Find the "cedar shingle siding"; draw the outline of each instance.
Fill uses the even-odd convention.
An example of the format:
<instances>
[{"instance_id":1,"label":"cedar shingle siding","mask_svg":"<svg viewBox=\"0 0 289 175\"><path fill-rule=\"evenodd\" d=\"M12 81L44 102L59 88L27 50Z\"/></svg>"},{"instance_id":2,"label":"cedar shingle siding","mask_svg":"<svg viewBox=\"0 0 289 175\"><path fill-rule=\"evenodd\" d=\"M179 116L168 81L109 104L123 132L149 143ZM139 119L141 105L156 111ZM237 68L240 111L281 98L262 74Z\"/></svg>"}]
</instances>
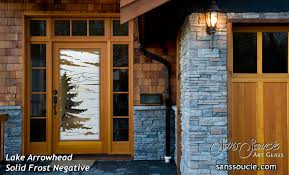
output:
<instances>
[{"instance_id":1,"label":"cedar shingle siding","mask_svg":"<svg viewBox=\"0 0 289 175\"><path fill-rule=\"evenodd\" d=\"M22 68L22 57L23 21L24 11L49 11L47 12L67 11L67 13L79 13L77 12L86 13L119 13L119 0L62 0L60 5L53 4L53 0L33 0L27 1L21 0L7 1L2 0L0 4L0 106L22 105L22 79L23 75ZM140 98L140 93L164 93L165 83L163 72L163 65L157 62L151 60L139 54L136 49L134 64L134 104L139 106ZM151 47L152 52L159 54L169 60L172 64L171 88L171 98L174 104L176 87L174 88L176 83L175 78L175 50L171 50L174 48L174 42L169 42L166 47L171 51L168 53L163 53L162 49L158 47Z\"/></svg>"},{"instance_id":2,"label":"cedar shingle siding","mask_svg":"<svg viewBox=\"0 0 289 175\"><path fill-rule=\"evenodd\" d=\"M22 51L23 23L23 19L24 11L67 11L67 13L87 12L106 13L119 13L119 0L61 0L61 5L56 6L53 4L53 0L6 0L1 0L0 3L0 106L6 106L21 105L22 101L22 79L23 75L22 68Z\"/></svg>"}]
</instances>

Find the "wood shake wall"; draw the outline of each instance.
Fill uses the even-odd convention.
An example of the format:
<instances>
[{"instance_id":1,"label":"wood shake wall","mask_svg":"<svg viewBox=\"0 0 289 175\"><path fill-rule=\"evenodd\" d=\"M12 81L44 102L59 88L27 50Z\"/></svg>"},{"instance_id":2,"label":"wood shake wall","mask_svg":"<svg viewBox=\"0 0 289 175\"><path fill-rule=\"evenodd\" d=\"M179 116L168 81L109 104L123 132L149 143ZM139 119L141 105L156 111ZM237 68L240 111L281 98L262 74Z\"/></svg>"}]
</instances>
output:
<instances>
[{"instance_id":1,"label":"wood shake wall","mask_svg":"<svg viewBox=\"0 0 289 175\"><path fill-rule=\"evenodd\" d=\"M67 11L67 13L91 12L102 13L119 13L119 0L61 0L61 4L57 8L53 5L54 0L0 0L0 106L6 106L21 105L23 97L22 96L22 86L23 70L22 54L23 20L23 16L25 11L61 11L59 12Z\"/></svg>"},{"instance_id":2,"label":"wood shake wall","mask_svg":"<svg viewBox=\"0 0 289 175\"><path fill-rule=\"evenodd\" d=\"M55 12L76 13L119 13L119 0L58 0L62 3L57 6L53 5L54 0L0 0L0 106L8 106L21 105L23 98L22 94L23 74L23 57L22 53L23 43L23 17L25 11L38 11L50 13ZM163 65L144 57L139 53L135 51L134 80L134 105L139 105L140 99L140 93L164 93L165 83L163 72ZM172 63L171 96L172 101L175 102L176 81L175 80L175 49L174 42L168 42L164 48L157 46L152 46L148 49L157 54L166 58Z\"/></svg>"},{"instance_id":3,"label":"wood shake wall","mask_svg":"<svg viewBox=\"0 0 289 175\"><path fill-rule=\"evenodd\" d=\"M164 65L156 61L146 57L136 51L135 50L134 71L134 105L140 105L140 94L160 94L164 95L165 86ZM176 100L176 49L174 41L167 41L164 46L160 46L156 44L150 45L146 48L150 52L162 57L169 61L171 65L170 84L170 99L172 104L175 104Z\"/></svg>"}]
</instances>

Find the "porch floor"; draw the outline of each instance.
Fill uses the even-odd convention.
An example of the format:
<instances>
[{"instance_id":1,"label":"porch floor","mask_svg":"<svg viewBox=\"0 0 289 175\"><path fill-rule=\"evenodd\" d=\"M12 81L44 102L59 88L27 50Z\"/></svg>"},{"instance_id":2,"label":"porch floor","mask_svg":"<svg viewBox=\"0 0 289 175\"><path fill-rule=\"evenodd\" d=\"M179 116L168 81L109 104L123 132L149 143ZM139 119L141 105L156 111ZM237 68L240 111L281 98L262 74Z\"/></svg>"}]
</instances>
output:
<instances>
[{"instance_id":1,"label":"porch floor","mask_svg":"<svg viewBox=\"0 0 289 175\"><path fill-rule=\"evenodd\" d=\"M165 164L164 161L134 161L130 160L114 161L110 161L106 160L102 161L97 160L99 161L95 161L88 172L71 172L67 173L61 172L11 172L5 172L5 167L2 163L1 167L0 174L8 175L12 174L13 175L43 175L56 175L60 174L71 175L176 175L177 173L176 167L174 163Z\"/></svg>"}]
</instances>

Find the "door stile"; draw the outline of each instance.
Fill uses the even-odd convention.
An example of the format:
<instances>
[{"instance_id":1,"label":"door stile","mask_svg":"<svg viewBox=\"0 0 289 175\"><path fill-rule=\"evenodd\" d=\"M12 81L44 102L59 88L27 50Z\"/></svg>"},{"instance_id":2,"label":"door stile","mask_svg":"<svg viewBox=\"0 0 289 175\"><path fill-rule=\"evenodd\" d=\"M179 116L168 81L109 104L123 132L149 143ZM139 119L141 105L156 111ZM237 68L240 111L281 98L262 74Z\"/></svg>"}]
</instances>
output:
<instances>
[{"instance_id":1,"label":"door stile","mask_svg":"<svg viewBox=\"0 0 289 175\"><path fill-rule=\"evenodd\" d=\"M26 123L26 129L27 127L26 134L26 140L27 144L26 153L31 153L31 149L30 134L30 123L31 103L30 105L31 88L30 79L31 75L30 64L31 66L30 59L30 42L27 42L27 57L26 66L27 70L26 74L27 78L27 89L26 94L27 96L26 101L27 107Z\"/></svg>"},{"instance_id":2,"label":"door stile","mask_svg":"<svg viewBox=\"0 0 289 175\"><path fill-rule=\"evenodd\" d=\"M256 103L257 111L257 116L256 114L257 119L256 126L257 134L257 138L256 138L258 143L264 143L264 125L263 102L263 98L264 92L263 94L264 83L262 82L256 82L257 86L257 105ZM262 32L257 32L257 75L261 75L262 73ZM257 159L258 164L264 164L265 160L263 157ZM257 175L264 175L264 171L257 171ZM260 150L259 149L258 153L263 153L264 155L264 151Z\"/></svg>"},{"instance_id":3,"label":"door stile","mask_svg":"<svg viewBox=\"0 0 289 175\"><path fill-rule=\"evenodd\" d=\"M58 63L58 58L57 60L58 55L56 51L57 49L55 45L55 43L54 42L52 47L53 47L52 51L53 55L52 60L52 67L53 71L52 76L52 88L50 92L52 97L53 90L58 89L57 81L58 77L58 68L59 70ZM58 125L56 118L58 116L55 116L54 112L53 112L52 113L52 123L53 128L51 128L52 136L52 152L55 152L55 143L56 143L58 138L57 137L58 135L54 127ZM54 107L52 102L51 109L52 110L52 112ZM53 100L53 96L51 99L51 101ZM57 111L59 111L58 108Z\"/></svg>"},{"instance_id":4,"label":"door stile","mask_svg":"<svg viewBox=\"0 0 289 175\"><path fill-rule=\"evenodd\" d=\"M52 128L53 116L52 107L52 88L53 81L52 83L53 75L52 71L53 73L52 52L52 42L48 42L47 45L47 50L48 52L47 56L46 72L47 76L46 74L47 92L46 96L47 116L46 122L47 143L48 147L47 151L49 155L50 154L52 153Z\"/></svg>"},{"instance_id":5,"label":"door stile","mask_svg":"<svg viewBox=\"0 0 289 175\"><path fill-rule=\"evenodd\" d=\"M130 149L130 153L133 158L134 156L134 144L132 144L134 139L134 122L133 118L134 114L133 115L134 111L131 107L133 107L134 100L133 96L134 92L133 94L134 74L133 75L134 70L133 59L131 58L134 58L133 55L134 48L133 43L133 36L131 33L130 37L131 41L129 44L129 81L129 135ZM134 24L132 23L130 23L130 29L133 30L134 30Z\"/></svg>"},{"instance_id":6,"label":"door stile","mask_svg":"<svg viewBox=\"0 0 289 175\"><path fill-rule=\"evenodd\" d=\"M26 63L27 63L28 56L27 51L25 46L28 44L26 44L27 40L26 35L27 29L26 20L27 20L25 16L23 16L22 19L22 33L23 31L22 38L22 43L21 41L22 47L22 60L21 60L23 64L22 65L23 80L24 82L21 91L23 95L24 99L22 101L23 112L22 115L22 134L23 132L22 141L22 155L25 155L27 152L27 147L28 143L27 138L27 123L28 119L27 114L27 100L25 100L25 97L29 96L28 95L26 87L26 83L28 79L27 76L27 71L28 71Z\"/></svg>"},{"instance_id":7,"label":"door stile","mask_svg":"<svg viewBox=\"0 0 289 175\"><path fill-rule=\"evenodd\" d=\"M228 142L232 142L232 120L233 119L232 114L232 108L233 108L232 104L233 100L233 92L232 83L233 65L232 60L233 62L233 35L232 28L232 24L231 22L227 24L227 38L228 42L227 49L227 60L228 86L228 95L229 93L227 100L228 98L228 132L227 134L228 138ZM234 162L232 154L229 152L228 153L228 162ZM229 174L232 174L232 172L229 172Z\"/></svg>"},{"instance_id":8,"label":"door stile","mask_svg":"<svg viewBox=\"0 0 289 175\"><path fill-rule=\"evenodd\" d=\"M48 18L47 21L47 36L49 40L47 43L47 50L46 69L46 74L47 92L46 98L47 100L47 120L46 118L47 125L46 123L47 129L46 127L47 133L47 138L48 150L48 154L52 154L52 128L53 116L52 109L52 97L53 81L52 83L53 77L53 44L51 40L52 34L51 30L52 28L52 23L51 18Z\"/></svg>"},{"instance_id":9,"label":"door stile","mask_svg":"<svg viewBox=\"0 0 289 175\"><path fill-rule=\"evenodd\" d=\"M107 102L105 106L107 106L107 117L108 121L107 126L108 126L105 131L107 134L108 143L107 150L108 154L112 154L112 135L113 131L111 130L113 129L112 122L113 124L112 120L113 108L112 109L113 104L112 97L112 73L111 75L112 67L112 50L111 43L109 40L107 43L107 60L106 58L107 67L106 71L107 77L106 81L107 83L107 91L106 93L108 98Z\"/></svg>"},{"instance_id":10,"label":"door stile","mask_svg":"<svg viewBox=\"0 0 289 175\"><path fill-rule=\"evenodd\" d=\"M289 82L287 78L287 84L286 82L287 86L287 154L289 154L289 110L288 112L289 106ZM287 163L289 166L289 159L287 155ZM289 171L288 169L287 171ZM289 45L288 46L289 48Z\"/></svg>"},{"instance_id":11,"label":"door stile","mask_svg":"<svg viewBox=\"0 0 289 175\"><path fill-rule=\"evenodd\" d=\"M289 108L289 80L287 77L287 154L289 154L289 110L288 112ZM289 31L288 34L288 40L287 38L288 44L288 51L287 55L288 53L287 57L288 68L289 70ZM287 156L288 157L287 159L287 163L289 166L289 157ZM289 71L288 69L288 73L289 75ZM287 171L289 171L288 169Z\"/></svg>"},{"instance_id":12,"label":"door stile","mask_svg":"<svg viewBox=\"0 0 289 175\"><path fill-rule=\"evenodd\" d=\"M256 122L257 138L256 138L258 143L264 143L264 122L263 105L263 82L257 82L257 102L256 106L257 108L256 112L257 112L256 116L257 118ZM257 159L257 163L260 165L265 163L265 159L262 157ZM257 171L257 175L264 175L264 171ZM258 153L263 153L264 155L264 151L260 150L259 149Z\"/></svg>"}]
</instances>

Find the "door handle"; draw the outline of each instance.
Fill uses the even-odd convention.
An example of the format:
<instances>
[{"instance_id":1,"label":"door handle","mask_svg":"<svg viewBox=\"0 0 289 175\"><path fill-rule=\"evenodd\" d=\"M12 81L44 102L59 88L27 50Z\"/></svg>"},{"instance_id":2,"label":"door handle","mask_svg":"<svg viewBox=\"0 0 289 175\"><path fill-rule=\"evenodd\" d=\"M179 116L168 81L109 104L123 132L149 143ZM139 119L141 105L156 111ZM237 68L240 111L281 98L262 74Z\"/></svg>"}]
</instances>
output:
<instances>
[{"instance_id":1,"label":"door handle","mask_svg":"<svg viewBox=\"0 0 289 175\"><path fill-rule=\"evenodd\" d=\"M57 108L56 110L57 106L58 96L57 94L58 94L57 90L53 90L53 103L54 115L57 115Z\"/></svg>"}]
</instances>

